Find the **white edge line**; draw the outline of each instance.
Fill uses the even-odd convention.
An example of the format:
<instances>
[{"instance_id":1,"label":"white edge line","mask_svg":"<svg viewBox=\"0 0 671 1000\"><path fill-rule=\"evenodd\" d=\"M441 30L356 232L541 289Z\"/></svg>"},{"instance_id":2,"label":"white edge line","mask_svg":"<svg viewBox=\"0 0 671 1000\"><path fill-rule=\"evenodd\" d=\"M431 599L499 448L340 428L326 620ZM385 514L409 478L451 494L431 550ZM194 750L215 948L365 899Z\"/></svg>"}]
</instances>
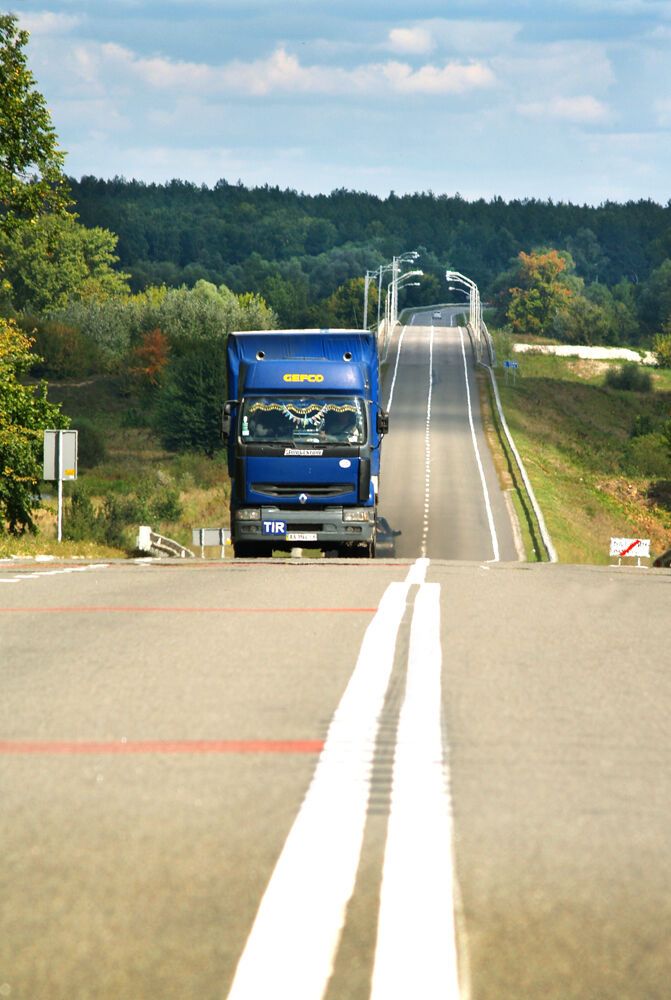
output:
<instances>
[{"instance_id":1,"label":"white edge line","mask_svg":"<svg viewBox=\"0 0 671 1000\"><path fill-rule=\"evenodd\" d=\"M464 343L463 328L459 326L466 390L469 421L474 450L482 487L488 523L490 532L494 556L492 561L496 562L500 561L499 547L490 500L475 431L468 378L468 370Z\"/></svg>"}]
</instances>

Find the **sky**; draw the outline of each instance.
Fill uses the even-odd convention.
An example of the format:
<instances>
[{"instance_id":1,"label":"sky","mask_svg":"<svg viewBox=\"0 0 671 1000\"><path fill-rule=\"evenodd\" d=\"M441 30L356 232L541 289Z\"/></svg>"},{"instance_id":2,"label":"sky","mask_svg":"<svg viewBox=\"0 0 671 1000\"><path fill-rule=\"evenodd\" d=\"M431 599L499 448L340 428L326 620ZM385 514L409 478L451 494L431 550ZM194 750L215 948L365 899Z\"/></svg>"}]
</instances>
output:
<instances>
[{"instance_id":1,"label":"sky","mask_svg":"<svg viewBox=\"0 0 671 1000\"><path fill-rule=\"evenodd\" d=\"M429 191L468 198L538 198L591 204L649 198L665 205L671 197L671 0L254 0L14 0L11 9L30 33L28 60L39 90L46 98L70 176L123 177L160 182L174 178L212 186L221 178L251 186L269 184L315 194L344 188L386 195Z\"/></svg>"}]
</instances>

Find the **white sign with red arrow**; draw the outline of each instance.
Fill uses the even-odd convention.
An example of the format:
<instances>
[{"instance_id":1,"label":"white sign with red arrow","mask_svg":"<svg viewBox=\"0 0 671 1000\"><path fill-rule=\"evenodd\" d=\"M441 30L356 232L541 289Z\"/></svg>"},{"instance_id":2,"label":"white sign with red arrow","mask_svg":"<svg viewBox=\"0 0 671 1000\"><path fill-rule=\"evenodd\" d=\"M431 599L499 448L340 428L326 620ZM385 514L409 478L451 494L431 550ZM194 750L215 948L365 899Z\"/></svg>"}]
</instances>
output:
<instances>
[{"instance_id":1,"label":"white sign with red arrow","mask_svg":"<svg viewBox=\"0 0 671 1000\"><path fill-rule=\"evenodd\" d=\"M650 558L650 539L610 538L610 557L617 557L619 561L623 558L637 558L639 566L641 558Z\"/></svg>"}]
</instances>

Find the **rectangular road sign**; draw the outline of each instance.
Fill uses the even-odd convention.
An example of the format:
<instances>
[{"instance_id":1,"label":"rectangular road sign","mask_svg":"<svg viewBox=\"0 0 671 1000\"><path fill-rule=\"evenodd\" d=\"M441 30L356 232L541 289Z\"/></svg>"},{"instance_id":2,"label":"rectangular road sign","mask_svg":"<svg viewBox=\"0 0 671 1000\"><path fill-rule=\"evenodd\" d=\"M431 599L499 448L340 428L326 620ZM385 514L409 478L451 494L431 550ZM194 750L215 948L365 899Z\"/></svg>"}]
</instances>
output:
<instances>
[{"instance_id":1,"label":"rectangular road sign","mask_svg":"<svg viewBox=\"0 0 671 1000\"><path fill-rule=\"evenodd\" d=\"M510 360L503 361L504 368L515 369L519 369L519 362Z\"/></svg>"},{"instance_id":2,"label":"rectangular road sign","mask_svg":"<svg viewBox=\"0 0 671 1000\"><path fill-rule=\"evenodd\" d=\"M77 479L78 441L78 430L44 430L43 479L49 481L68 481ZM60 453L61 461L59 470L59 435L61 439Z\"/></svg>"},{"instance_id":3,"label":"rectangular road sign","mask_svg":"<svg viewBox=\"0 0 671 1000\"><path fill-rule=\"evenodd\" d=\"M636 558L640 562L640 558L650 558L650 539L618 538L610 538L610 558L617 557L619 561L623 558Z\"/></svg>"}]
</instances>

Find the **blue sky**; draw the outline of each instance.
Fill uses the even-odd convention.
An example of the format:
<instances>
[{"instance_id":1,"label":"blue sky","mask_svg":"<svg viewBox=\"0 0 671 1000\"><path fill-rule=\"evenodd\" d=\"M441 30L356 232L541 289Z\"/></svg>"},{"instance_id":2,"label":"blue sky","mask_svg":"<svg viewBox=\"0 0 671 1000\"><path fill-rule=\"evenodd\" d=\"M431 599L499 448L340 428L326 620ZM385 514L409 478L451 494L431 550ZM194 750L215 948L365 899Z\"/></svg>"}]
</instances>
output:
<instances>
[{"instance_id":1,"label":"blue sky","mask_svg":"<svg viewBox=\"0 0 671 1000\"><path fill-rule=\"evenodd\" d=\"M671 0L415 0L357 0L16 0L12 9L31 33L28 61L52 113L70 174L162 181L177 178L211 185L221 178L253 185L269 183L317 194L341 187L387 194L430 190L472 198L544 198L594 204L648 197L665 204L671 197Z\"/></svg>"}]
</instances>

